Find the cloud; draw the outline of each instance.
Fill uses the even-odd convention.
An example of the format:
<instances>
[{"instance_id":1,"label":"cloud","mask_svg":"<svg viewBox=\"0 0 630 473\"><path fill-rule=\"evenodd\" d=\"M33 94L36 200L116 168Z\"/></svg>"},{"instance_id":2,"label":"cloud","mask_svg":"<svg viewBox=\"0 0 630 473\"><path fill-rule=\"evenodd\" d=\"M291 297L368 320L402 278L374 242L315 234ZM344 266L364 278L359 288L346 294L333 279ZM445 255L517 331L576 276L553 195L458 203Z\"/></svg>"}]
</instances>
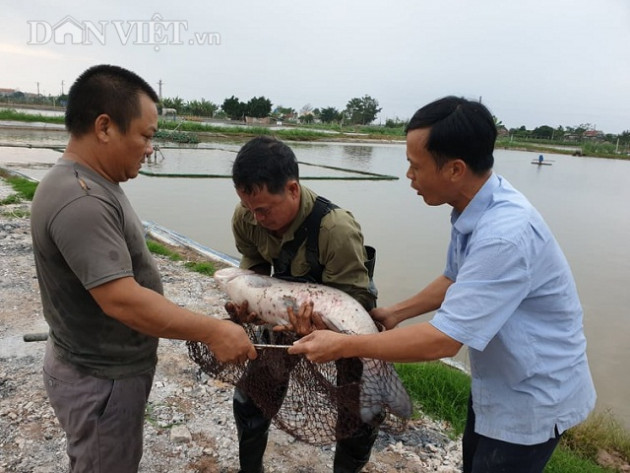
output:
<instances>
[{"instance_id":1,"label":"cloud","mask_svg":"<svg viewBox=\"0 0 630 473\"><path fill-rule=\"evenodd\" d=\"M26 56L33 58L50 59L64 59L64 55L50 50L49 49L35 46L24 46L6 43L0 43L0 54L7 54L21 57Z\"/></svg>"}]
</instances>

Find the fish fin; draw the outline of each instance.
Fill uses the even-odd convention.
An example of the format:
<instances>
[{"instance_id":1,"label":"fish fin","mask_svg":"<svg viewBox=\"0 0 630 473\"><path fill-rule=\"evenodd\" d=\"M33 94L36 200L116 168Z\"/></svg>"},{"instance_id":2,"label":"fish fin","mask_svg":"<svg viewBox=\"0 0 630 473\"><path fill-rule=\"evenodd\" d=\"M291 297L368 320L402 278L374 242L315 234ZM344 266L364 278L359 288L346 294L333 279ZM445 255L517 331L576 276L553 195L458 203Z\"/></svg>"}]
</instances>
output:
<instances>
[{"instance_id":1,"label":"fish fin","mask_svg":"<svg viewBox=\"0 0 630 473\"><path fill-rule=\"evenodd\" d=\"M409 419L413 412L413 406L411 400L407 391L394 368L392 363L371 359L363 359L363 374L361 384L361 417L364 422L369 422L375 417L381 413L384 407L393 414L404 419Z\"/></svg>"}]
</instances>

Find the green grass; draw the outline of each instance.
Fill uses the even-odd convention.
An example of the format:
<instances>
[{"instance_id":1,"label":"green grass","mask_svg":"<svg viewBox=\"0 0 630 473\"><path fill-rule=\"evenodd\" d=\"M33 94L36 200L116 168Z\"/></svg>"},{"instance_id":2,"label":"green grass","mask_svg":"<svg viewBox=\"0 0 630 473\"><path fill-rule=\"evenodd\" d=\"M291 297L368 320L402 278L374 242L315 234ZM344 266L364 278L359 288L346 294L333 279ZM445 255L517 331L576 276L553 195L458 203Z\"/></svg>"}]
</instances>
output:
<instances>
[{"instance_id":1,"label":"green grass","mask_svg":"<svg viewBox=\"0 0 630 473\"><path fill-rule=\"evenodd\" d=\"M434 419L445 420L451 425L452 435L457 436L462 434L466 423L467 405L470 389L470 378L466 373L439 362L427 362L414 364L396 364L396 369L415 402L423 413Z\"/></svg>"},{"instance_id":2,"label":"green grass","mask_svg":"<svg viewBox=\"0 0 630 473\"><path fill-rule=\"evenodd\" d=\"M607 469L597 465L593 461L583 458L564 447L561 443L552 456L544 471L546 473L601 473L616 472L616 470Z\"/></svg>"},{"instance_id":3,"label":"green grass","mask_svg":"<svg viewBox=\"0 0 630 473\"><path fill-rule=\"evenodd\" d=\"M200 273L208 276L212 276L216 269L214 265L210 262L194 262L190 261L185 263L185 266L192 271Z\"/></svg>"},{"instance_id":4,"label":"green grass","mask_svg":"<svg viewBox=\"0 0 630 473\"><path fill-rule=\"evenodd\" d=\"M152 253L166 257L173 261L180 261L182 258L180 254L153 240L147 239L147 246Z\"/></svg>"},{"instance_id":5,"label":"green grass","mask_svg":"<svg viewBox=\"0 0 630 473\"><path fill-rule=\"evenodd\" d=\"M583 156L608 158L615 159L630 159L628 154L616 153L615 146L609 143L586 142L582 143L564 142L550 142L547 140L526 140L521 141L517 138L513 139L507 137L497 138L495 149L501 148L558 154L573 155L575 150L580 150ZM561 146L569 148L567 149L562 149L555 146Z\"/></svg>"},{"instance_id":6,"label":"green grass","mask_svg":"<svg viewBox=\"0 0 630 473\"><path fill-rule=\"evenodd\" d=\"M17 193L8 196L0 201L0 205L16 204L23 200L32 200L38 184L36 181L31 181L31 180L15 176L0 168L0 178L6 181Z\"/></svg>"},{"instance_id":7,"label":"green grass","mask_svg":"<svg viewBox=\"0 0 630 473\"><path fill-rule=\"evenodd\" d=\"M195 144L199 143L198 136L194 133L182 131L165 130L161 129L154 134L154 140L160 140L178 143L182 143Z\"/></svg>"},{"instance_id":8,"label":"green grass","mask_svg":"<svg viewBox=\"0 0 630 473\"><path fill-rule=\"evenodd\" d=\"M26 218L30 216L30 211L26 210L17 209L7 210L0 209L0 216L20 219L22 218ZM4 201L0 201L0 206L2 206Z\"/></svg>"},{"instance_id":9,"label":"green grass","mask_svg":"<svg viewBox=\"0 0 630 473\"><path fill-rule=\"evenodd\" d=\"M27 200L32 200L37 187L38 183L24 178L18 177L10 177L6 179L16 192L23 198Z\"/></svg>"},{"instance_id":10,"label":"green grass","mask_svg":"<svg viewBox=\"0 0 630 473\"><path fill-rule=\"evenodd\" d=\"M182 256L175 250L173 250L151 239L147 239L147 245L150 251L154 254L161 255L166 257L173 261L182 261ZM183 264L189 270L200 273L205 275L212 276L216 269L213 263L205 261L201 262L187 261Z\"/></svg>"},{"instance_id":11,"label":"green grass","mask_svg":"<svg viewBox=\"0 0 630 473\"><path fill-rule=\"evenodd\" d=\"M251 137L263 135L275 136L282 139L296 141L315 140L323 138L330 138L330 134L315 130L293 129L284 129L278 130L260 126L231 126L227 127L195 122L176 122L163 120L158 123L161 130L174 130L176 127L179 132L199 132L210 133L222 136L233 137Z\"/></svg>"},{"instance_id":12,"label":"green grass","mask_svg":"<svg viewBox=\"0 0 630 473\"><path fill-rule=\"evenodd\" d=\"M447 421L451 427L450 434L454 437L461 435L465 425L467 413L467 405L470 388L470 376L441 362L395 364L396 368L415 405L426 415L435 419ZM617 458L620 466L630 462L630 434L608 413L593 413L586 421L564 433L560 443L546 468L544 473L601 473L622 471L613 467L605 468L597 464L596 460L599 452L603 450Z\"/></svg>"},{"instance_id":13,"label":"green grass","mask_svg":"<svg viewBox=\"0 0 630 473\"><path fill-rule=\"evenodd\" d=\"M13 109L5 109L0 111L0 120L9 120L29 122L57 123L62 124L64 123L64 116L46 116L39 114L34 114L19 112Z\"/></svg>"},{"instance_id":14,"label":"green grass","mask_svg":"<svg viewBox=\"0 0 630 473\"><path fill-rule=\"evenodd\" d=\"M22 201L22 199L19 194L12 194L1 200L0 201L0 205L9 205L18 203Z\"/></svg>"}]
</instances>

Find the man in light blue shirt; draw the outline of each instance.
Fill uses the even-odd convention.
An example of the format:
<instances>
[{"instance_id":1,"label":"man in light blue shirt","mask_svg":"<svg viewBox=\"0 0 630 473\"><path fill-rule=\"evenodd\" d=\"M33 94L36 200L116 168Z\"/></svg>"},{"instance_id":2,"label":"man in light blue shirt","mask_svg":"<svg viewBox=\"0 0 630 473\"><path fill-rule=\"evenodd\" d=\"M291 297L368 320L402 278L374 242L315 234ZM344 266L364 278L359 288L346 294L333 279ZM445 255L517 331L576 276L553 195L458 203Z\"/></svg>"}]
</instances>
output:
<instances>
[{"instance_id":1,"label":"man in light blue shirt","mask_svg":"<svg viewBox=\"0 0 630 473\"><path fill-rule=\"evenodd\" d=\"M370 314L391 330L406 319L437 309L433 320L372 335L347 336L324 330L313 332L295 344L290 353L304 353L312 361L323 362L345 357L377 358L392 361L422 361L454 356L464 344L469 347L472 384L467 424L463 439L464 473L541 473L564 431L584 420L594 406L596 397L587 359L581 307L571 270L557 242L541 216L525 197L492 171L496 128L491 114L482 104L455 97L447 97L429 104L417 111L407 127L408 176L412 186L428 205L447 204L453 206L451 238L445 272L416 295L392 306L374 309Z\"/></svg>"}]
</instances>

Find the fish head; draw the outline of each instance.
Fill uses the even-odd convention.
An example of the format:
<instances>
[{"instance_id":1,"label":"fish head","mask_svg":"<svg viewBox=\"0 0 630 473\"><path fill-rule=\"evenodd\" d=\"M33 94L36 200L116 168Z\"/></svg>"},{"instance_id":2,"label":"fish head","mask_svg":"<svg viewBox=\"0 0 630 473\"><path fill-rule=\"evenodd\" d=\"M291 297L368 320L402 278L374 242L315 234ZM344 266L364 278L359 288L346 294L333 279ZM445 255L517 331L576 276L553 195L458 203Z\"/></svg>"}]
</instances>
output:
<instances>
[{"instance_id":1,"label":"fish head","mask_svg":"<svg viewBox=\"0 0 630 473\"><path fill-rule=\"evenodd\" d=\"M255 273L254 271L247 269L240 268L234 267L228 267L216 271L213 276L219 287L225 291L226 285L231 281L238 277L250 275Z\"/></svg>"}]
</instances>

